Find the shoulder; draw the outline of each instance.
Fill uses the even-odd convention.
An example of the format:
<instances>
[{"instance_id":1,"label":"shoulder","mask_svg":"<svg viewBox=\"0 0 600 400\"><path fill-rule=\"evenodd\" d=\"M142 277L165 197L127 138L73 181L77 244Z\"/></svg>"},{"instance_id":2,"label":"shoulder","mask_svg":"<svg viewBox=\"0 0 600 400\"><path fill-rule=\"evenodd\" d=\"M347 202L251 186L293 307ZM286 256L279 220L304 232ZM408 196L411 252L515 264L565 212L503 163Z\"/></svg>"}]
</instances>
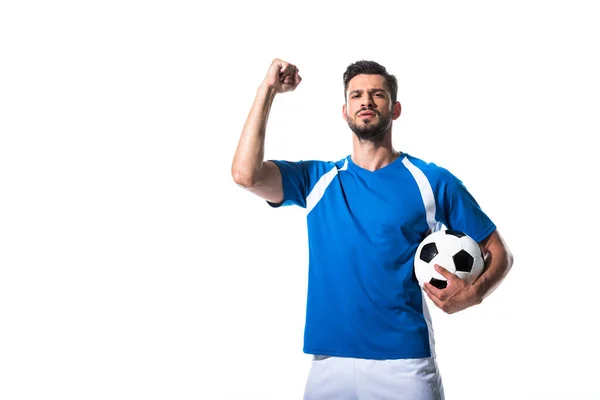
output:
<instances>
[{"instance_id":1,"label":"shoulder","mask_svg":"<svg viewBox=\"0 0 600 400\"><path fill-rule=\"evenodd\" d=\"M269 160L276 164L284 174L287 173L301 173L312 179L318 178L325 174L335 170L335 171L347 168L348 156L336 161L332 161L312 159L295 161L283 160Z\"/></svg>"},{"instance_id":2,"label":"shoulder","mask_svg":"<svg viewBox=\"0 0 600 400\"><path fill-rule=\"evenodd\" d=\"M413 167L418 169L431 181L436 181L436 182L456 179L454 175L446 168L440 165L430 161L426 161L420 158L413 156L407 153L405 159L403 160L406 165L407 163Z\"/></svg>"},{"instance_id":3,"label":"shoulder","mask_svg":"<svg viewBox=\"0 0 600 400\"><path fill-rule=\"evenodd\" d=\"M341 159L336 161L316 160L304 160L298 161L303 164L306 169L329 171L334 168L341 169L344 167L347 162L347 158L345 157Z\"/></svg>"},{"instance_id":4,"label":"shoulder","mask_svg":"<svg viewBox=\"0 0 600 400\"><path fill-rule=\"evenodd\" d=\"M316 159L309 160L302 160L301 162L305 163L314 167L328 168L330 169L333 167L341 168L348 162L349 155L347 155L342 158L335 160L314 160Z\"/></svg>"}]
</instances>

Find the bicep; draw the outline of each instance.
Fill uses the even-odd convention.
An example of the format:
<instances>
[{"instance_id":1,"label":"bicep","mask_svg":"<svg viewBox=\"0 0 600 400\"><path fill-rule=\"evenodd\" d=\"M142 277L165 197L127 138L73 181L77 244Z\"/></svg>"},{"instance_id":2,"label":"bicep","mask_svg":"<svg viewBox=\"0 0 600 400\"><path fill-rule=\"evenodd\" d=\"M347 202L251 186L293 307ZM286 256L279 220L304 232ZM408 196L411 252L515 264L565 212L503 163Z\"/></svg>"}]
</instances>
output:
<instances>
[{"instance_id":1,"label":"bicep","mask_svg":"<svg viewBox=\"0 0 600 400\"><path fill-rule=\"evenodd\" d=\"M484 257L487 260L490 256L493 257L506 256L508 250L506 244L504 240L496 228L490 235L483 240L480 244Z\"/></svg>"},{"instance_id":2,"label":"bicep","mask_svg":"<svg viewBox=\"0 0 600 400\"><path fill-rule=\"evenodd\" d=\"M254 185L245 188L254 194L270 202L278 204L282 202L284 196L281 171L277 165L272 161L264 161L256 179Z\"/></svg>"}]
</instances>

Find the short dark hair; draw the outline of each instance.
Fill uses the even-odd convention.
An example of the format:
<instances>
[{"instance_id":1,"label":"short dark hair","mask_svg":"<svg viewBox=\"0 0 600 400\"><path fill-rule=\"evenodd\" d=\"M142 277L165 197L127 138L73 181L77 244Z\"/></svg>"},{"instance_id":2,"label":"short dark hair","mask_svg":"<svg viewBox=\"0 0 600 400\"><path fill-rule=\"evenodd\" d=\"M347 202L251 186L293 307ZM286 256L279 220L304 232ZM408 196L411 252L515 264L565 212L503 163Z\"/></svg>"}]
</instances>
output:
<instances>
[{"instance_id":1,"label":"short dark hair","mask_svg":"<svg viewBox=\"0 0 600 400\"><path fill-rule=\"evenodd\" d=\"M397 101L397 97L398 85L396 77L393 75L388 73L385 67L374 61L361 60L349 65L343 75L344 87L344 96L345 100L348 87L349 81L357 75L361 74L376 75L380 75L384 77L387 88L391 94L392 105Z\"/></svg>"}]
</instances>

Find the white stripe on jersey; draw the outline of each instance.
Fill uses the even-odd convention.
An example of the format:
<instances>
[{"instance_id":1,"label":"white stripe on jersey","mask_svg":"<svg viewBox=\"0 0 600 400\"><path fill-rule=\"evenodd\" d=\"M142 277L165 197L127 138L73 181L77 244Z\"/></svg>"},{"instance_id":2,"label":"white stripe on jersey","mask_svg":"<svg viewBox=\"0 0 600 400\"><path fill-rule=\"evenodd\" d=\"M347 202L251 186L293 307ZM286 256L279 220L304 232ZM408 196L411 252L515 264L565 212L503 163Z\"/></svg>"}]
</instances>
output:
<instances>
[{"instance_id":1,"label":"white stripe on jersey","mask_svg":"<svg viewBox=\"0 0 600 400\"><path fill-rule=\"evenodd\" d=\"M444 225L435 220L436 210L436 206L435 199L432 188L427 178L422 171L408 160L408 157L405 157L402 162L412 175L418 185L425 208L426 212L426 217L430 232L433 232L441 229ZM435 358L435 342L432 322L425 296L423 296L422 301L423 313L428 327L429 335L430 349L433 357Z\"/></svg>"},{"instance_id":2,"label":"white stripe on jersey","mask_svg":"<svg viewBox=\"0 0 600 400\"><path fill-rule=\"evenodd\" d=\"M306 214L308 215L310 212L322 198L326 189L333 180L339 171L336 165L333 168L322 176L320 178L315 185L309 194L306 199ZM348 161L346 158L344 165L339 170L346 170L348 166Z\"/></svg>"},{"instance_id":3,"label":"white stripe on jersey","mask_svg":"<svg viewBox=\"0 0 600 400\"><path fill-rule=\"evenodd\" d=\"M439 227L436 222L435 215L436 217L436 204L432 188L428 180L422 171L409 161L408 157L405 157L402 162L412 175L418 186L422 197L426 212L426 217L430 232L436 231Z\"/></svg>"}]
</instances>

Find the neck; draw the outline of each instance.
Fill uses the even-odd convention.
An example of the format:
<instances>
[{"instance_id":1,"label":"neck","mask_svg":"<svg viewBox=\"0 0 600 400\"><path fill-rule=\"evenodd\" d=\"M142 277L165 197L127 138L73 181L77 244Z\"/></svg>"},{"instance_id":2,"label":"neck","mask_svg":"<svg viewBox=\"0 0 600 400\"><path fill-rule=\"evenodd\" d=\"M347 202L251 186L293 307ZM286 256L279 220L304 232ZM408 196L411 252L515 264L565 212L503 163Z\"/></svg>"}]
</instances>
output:
<instances>
[{"instance_id":1,"label":"neck","mask_svg":"<svg viewBox=\"0 0 600 400\"><path fill-rule=\"evenodd\" d=\"M374 143L365 141L361 142L354 134L353 139L353 148L352 161L357 165L366 170L373 171L383 168L397 159L401 152L394 150L391 141L391 132L388 132L381 143L374 144Z\"/></svg>"}]
</instances>

